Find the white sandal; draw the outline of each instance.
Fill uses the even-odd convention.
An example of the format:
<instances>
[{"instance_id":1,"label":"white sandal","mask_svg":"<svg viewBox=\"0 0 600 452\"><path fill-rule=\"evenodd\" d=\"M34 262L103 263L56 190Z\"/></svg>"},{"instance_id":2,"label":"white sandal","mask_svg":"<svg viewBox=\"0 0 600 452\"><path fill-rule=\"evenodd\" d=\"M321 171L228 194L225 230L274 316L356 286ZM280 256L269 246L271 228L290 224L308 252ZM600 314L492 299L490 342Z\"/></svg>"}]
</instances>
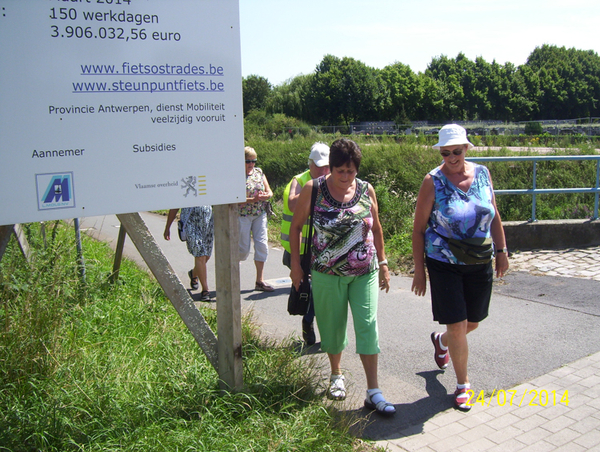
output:
<instances>
[{"instance_id":1,"label":"white sandal","mask_svg":"<svg viewBox=\"0 0 600 452\"><path fill-rule=\"evenodd\" d=\"M396 410L393 404L385 400L380 389L371 390L371 395L367 389L367 396L364 402L365 407L383 415L390 416L395 414Z\"/></svg>"},{"instance_id":2,"label":"white sandal","mask_svg":"<svg viewBox=\"0 0 600 452\"><path fill-rule=\"evenodd\" d=\"M332 374L330 378L330 384L327 395L330 399L337 400L344 400L346 397L346 391L344 382L346 378L342 375Z\"/></svg>"}]
</instances>

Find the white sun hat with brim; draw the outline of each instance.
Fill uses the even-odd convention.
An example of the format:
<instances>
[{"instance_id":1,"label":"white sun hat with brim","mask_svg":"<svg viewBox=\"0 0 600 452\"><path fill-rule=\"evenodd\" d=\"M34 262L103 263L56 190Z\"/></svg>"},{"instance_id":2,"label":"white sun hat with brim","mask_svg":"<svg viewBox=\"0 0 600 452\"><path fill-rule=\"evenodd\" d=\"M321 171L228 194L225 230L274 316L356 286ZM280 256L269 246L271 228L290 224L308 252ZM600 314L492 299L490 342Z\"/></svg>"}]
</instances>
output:
<instances>
[{"instance_id":1,"label":"white sun hat with brim","mask_svg":"<svg viewBox=\"0 0 600 452\"><path fill-rule=\"evenodd\" d=\"M449 124L442 127L439 132L438 138L439 142L432 146L435 149L439 149L446 146L452 146L464 144L468 144L468 149L474 148L474 146L467 138L467 133L465 129L461 126L456 124Z\"/></svg>"}]
</instances>

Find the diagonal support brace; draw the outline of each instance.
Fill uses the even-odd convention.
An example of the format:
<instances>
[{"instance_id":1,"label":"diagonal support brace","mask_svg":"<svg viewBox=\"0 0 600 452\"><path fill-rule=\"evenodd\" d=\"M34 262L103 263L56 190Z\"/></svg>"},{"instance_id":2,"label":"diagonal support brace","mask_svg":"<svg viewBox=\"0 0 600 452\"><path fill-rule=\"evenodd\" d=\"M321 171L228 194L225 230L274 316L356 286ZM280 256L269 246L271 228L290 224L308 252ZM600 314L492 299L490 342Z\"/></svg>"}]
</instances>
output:
<instances>
[{"instance_id":1,"label":"diagonal support brace","mask_svg":"<svg viewBox=\"0 0 600 452\"><path fill-rule=\"evenodd\" d=\"M198 344L207 357L212 366L219 371L217 338L198 309L194 304L192 299L171 266L141 217L138 213L118 214L117 216L120 222L159 283Z\"/></svg>"}]
</instances>

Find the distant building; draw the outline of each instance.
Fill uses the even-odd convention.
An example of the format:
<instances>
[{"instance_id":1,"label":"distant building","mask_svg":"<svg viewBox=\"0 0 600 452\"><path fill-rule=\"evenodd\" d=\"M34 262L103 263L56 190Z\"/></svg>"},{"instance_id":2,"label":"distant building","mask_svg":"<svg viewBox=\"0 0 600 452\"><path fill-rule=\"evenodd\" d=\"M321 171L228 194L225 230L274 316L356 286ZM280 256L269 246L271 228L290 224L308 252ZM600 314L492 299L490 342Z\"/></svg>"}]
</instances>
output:
<instances>
[{"instance_id":1,"label":"distant building","mask_svg":"<svg viewBox=\"0 0 600 452\"><path fill-rule=\"evenodd\" d=\"M351 133L354 134L365 134L373 135L394 134L398 134L398 127L394 121L376 121L374 122L354 122L350 123Z\"/></svg>"}]
</instances>

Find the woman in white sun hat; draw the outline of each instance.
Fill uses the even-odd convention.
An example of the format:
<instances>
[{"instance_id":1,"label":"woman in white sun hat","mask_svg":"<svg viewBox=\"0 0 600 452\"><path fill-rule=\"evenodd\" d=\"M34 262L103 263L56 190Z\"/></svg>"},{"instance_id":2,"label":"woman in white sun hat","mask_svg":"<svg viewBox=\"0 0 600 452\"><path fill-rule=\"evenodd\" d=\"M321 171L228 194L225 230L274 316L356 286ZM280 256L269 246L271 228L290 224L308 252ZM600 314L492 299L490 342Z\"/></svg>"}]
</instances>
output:
<instances>
[{"instance_id":1,"label":"woman in white sun hat","mask_svg":"<svg viewBox=\"0 0 600 452\"><path fill-rule=\"evenodd\" d=\"M492 260L496 259L496 277L503 277L509 266L505 237L500 216L497 210L491 177L487 167L465 160L466 152L474 147L467 138L466 130L459 125L451 124L443 127L439 133L439 142L432 147L440 150L444 162L425 176L418 195L413 230L413 255L415 266L412 289L416 295L423 296L426 292L426 266L429 276L434 320L446 326L446 332L432 332L431 339L435 348L435 361L440 369L445 369L451 357L457 380L457 388L454 395L456 408L465 411L470 409L468 402L470 385L467 371L468 357L467 334L476 329L480 321L487 318L492 289L493 275Z\"/></svg>"}]
</instances>

